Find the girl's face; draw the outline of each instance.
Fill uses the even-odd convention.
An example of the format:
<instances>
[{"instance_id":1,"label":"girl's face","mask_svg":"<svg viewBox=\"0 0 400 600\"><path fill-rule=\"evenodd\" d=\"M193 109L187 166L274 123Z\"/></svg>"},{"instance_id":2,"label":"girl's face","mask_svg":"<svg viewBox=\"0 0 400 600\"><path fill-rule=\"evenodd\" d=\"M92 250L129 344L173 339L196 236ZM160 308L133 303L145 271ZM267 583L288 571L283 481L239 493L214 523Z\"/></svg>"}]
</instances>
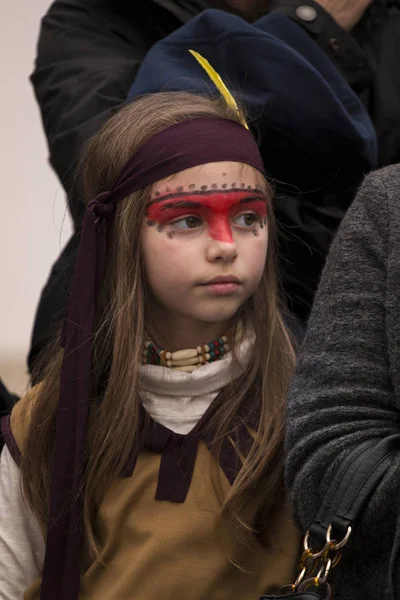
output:
<instances>
[{"instance_id":1,"label":"girl's face","mask_svg":"<svg viewBox=\"0 0 400 600\"><path fill-rule=\"evenodd\" d=\"M159 312L159 321L178 321L184 319L185 323L223 324L229 322L244 302L254 293L261 279L265 264L268 243L267 218L267 198L260 182L260 174L250 166L232 162L218 162L188 169L154 185L148 203L146 217L143 224L141 238L146 275Z\"/></svg>"}]
</instances>

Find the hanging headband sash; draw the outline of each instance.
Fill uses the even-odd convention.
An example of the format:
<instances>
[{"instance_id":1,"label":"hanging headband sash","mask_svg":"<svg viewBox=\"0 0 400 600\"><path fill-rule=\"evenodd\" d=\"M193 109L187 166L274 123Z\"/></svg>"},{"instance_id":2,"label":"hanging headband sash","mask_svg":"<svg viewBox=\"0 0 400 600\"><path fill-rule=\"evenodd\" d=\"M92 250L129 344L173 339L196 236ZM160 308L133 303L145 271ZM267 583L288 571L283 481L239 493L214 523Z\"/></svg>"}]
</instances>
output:
<instances>
[{"instance_id":1,"label":"hanging headband sash","mask_svg":"<svg viewBox=\"0 0 400 600\"><path fill-rule=\"evenodd\" d=\"M100 290L106 253L106 237L108 225L118 202L138 190L188 168L212 162L231 161L249 164L263 173L264 169L258 148L250 132L240 124L228 119L203 117L191 119L168 127L145 142L123 168L110 190L101 193L89 203L85 215L62 340L64 351L56 427L54 463L50 492L50 505L45 558L40 600L77 600L80 587L80 550L82 535L82 506L83 460L88 412L92 341L94 333L96 300Z\"/></svg>"}]
</instances>

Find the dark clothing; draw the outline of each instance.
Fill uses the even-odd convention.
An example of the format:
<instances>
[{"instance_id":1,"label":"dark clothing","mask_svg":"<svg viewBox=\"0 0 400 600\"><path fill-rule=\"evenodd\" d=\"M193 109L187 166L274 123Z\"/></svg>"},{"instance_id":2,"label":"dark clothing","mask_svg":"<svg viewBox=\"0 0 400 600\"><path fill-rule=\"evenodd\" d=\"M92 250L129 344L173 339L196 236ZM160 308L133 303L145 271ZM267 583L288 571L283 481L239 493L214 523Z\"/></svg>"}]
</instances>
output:
<instances>
[{"instance_id":1,"label":"dark clothing","mask_svg":"<svg viewBox=\"0 0 400 600\"><path fill-rule=\"evenodd\" d=\"M70 210L77 230L82 219L84 208L73 186L74 172L81 147L109 116L123 104L140 66L150 48L209 6L223 7L223 1L206 2L202 0L157 0L134 3L122 0L56 0L42 21L36 66L32 79L41 111L50 151L50 161L67 192ZM315 186L310 185L301 192L288 194L286 189L277 184L277 217L284 235L281 239L281 267L285 287L292 309L302 320L306 319L326 253L335 230L351 200L354 188L363 173L354 168L354 182L346 181L341 193L329 186L315 193ZM56 266L44 290L35 326L29 363L31 367L39 349L53 329L56 316L60 315L63 306L54 305L69 280L77 242L72 242L62 256L63 267ZM339 52L329 50L326 40L339 26L322 10L323 26L317 34L306 28L307 34L322 47L350 80L357 79L357 92L367 83L361 85L358 79L370 81L371 75L368 68L354 66L346 48L354 49L355 42L351 36L342 31L341 42L344 56ZM272 7L272 11L285 12L290 4L292 8L287 20L293 19L293 7L301 3L285 0ZM378 48L375 55L382 54L380 36L377 29L374 45ZM385 130L386 119L380 112L376 118ZM387 68L389 72L396 57L390 56ZM311 91L310 103L315 106L316 100ZM357 67L364 73L357 78ZM305 24L297 25L300 32ZM373 165L365 165L364 171Z\"/></svg>"},{"instance_id":2,"label":"dark clothing","mask_svg":"<svg viewBox=\"0 0 400 600\"><path fill-rule=\"evenodd\" d=\"M303 530L307 529L315 517L340 462L347 453L365 440L380 439L400 431L400 166L396 165L376 172L368 176L343 221L331 249L309 321L305 342L298 359L297 368L289 395L287 414L287 478L297 519ZM399 543L400 539L400 513L398 500L400 492L400 454L394 453L391 467L380 482L360 521L355 523L349 543L344 550L341 562L332 572L333 594L335 600L400 599Z\"/></svg>"},{"instance_id":3,"label":"dark clothing","mask_svg":"<svg viewBox=\"0 0 400 600\"><path fill-rule=\"evenodd\" d=\"M390 6L386 9L383 2L376 2L372 7L370 20L365 19L355 31L354 35L362 47L375 74L370 87L360 89L360 94L366 105L376 128L378 139L378 163L380 167L400 162L400 70L397 65L397 60L400 55L400 2L395 2L386 2Z\"/></svg>"},{"instance_id":4,"label":"dark clothing","mask_svg":"<svg viewBox=\"0 0 400 600\"><path fill-rule=\"evenodd\" d=\"M4 385L0 378L0 416L1 416L10 412L12 407L17 399L16 395L10 393ZM2 445L1 434L0 436L0 450Z\"/></svg>"},{"instance_id":5,"label":"dark clothing","mask_svg":"<svg viewBox=\"0 0 400 600\"><path fill-rule=\"evenodd\" d=\"M286 14L305 29L328 55L355 91L361 96L374 123L378 135L379 167L400 162L400 71L397 67L397 60L400 55L400 1L374 0L364 17L350 34L344 31L317 3L310 0L306 4L314 6L318 13L317 19L311 22L301 21L296 14L297 6L305 3L300 0L276 0L277 9Z\"/></svg>"}]
</instances>

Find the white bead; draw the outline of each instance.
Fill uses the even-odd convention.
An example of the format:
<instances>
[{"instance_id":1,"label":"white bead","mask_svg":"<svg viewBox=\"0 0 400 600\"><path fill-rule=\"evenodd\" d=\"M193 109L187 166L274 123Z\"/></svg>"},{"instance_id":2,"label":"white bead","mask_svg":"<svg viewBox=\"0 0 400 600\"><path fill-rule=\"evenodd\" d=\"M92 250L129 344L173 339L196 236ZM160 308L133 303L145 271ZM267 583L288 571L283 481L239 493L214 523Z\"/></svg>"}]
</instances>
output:
<instances>
[{"instance_id":1,"label":"white bead","mask_svg":"<svg viewBox=\"0 0 400 600\"><path fill-rule=\"evenodd\" d=\"M173 367L177 366L181 366L198 364L199 360L199 357L198 356L191 358L178 361L174 360L171 361Z\"/></svg>"},{"instance_id":2,"label":"white bead","mask_svg":"<svg viewBox=\"0 0 400 600\"><path fill-rule=\"evenodd\" d=\"M209 345L205 344L204 347L204 351L207 352L210 350Z\"/></svg>"},{"instance_id":3,"label":"white bead","mask_svg":"<svg viewBox=\"0 0 400 600\"><path fill-rule=\"evenodd\" d=\"M224 344L224 349L226 352L230 351L231 348L230 348L229 344Z\"/></svg>"},{"instance_id":4,"label":"white bead","mask_svg":"<svg viewBox=\"0 0 400 600\"><path fill-rule=\"evenodd\" d=\"M186 349L188 350L183 350L177 351L172 353L172 360L178 360L180 361L186 359L197 357L197 350L195 349Z\"/></svg>"},{"instance_id":5,"label":"white bead","mask_svg":"<svg viewBox=\"0 0 400 600\"><path fill-rule=\"evenodd\" d=\"M165 357L168 361L169 360L172 358L172 353L168 351L165 353Z\"/></svg>"},{"instance_id":6,"label":"white bead","mask_svg":"<svg viewBox=\"0 0 400 600\"><path fill-rule=\"evenodd\" d=\"M205 359L208 360L211 358L209 353L205 354Z\"/></svg>"}]
</instances>

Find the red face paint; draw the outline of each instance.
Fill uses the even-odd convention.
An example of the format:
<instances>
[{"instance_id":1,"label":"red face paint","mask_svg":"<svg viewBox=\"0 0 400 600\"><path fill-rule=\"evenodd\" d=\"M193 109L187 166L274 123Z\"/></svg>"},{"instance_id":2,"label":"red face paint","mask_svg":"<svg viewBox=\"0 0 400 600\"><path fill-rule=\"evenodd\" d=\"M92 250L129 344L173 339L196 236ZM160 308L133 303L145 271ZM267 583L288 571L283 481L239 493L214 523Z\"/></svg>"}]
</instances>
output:
<instances>
[{"instance_id":1,"label":"red face paint","mask_svg":"<svg viewBox=\"0 0 400 600\"><path fill-rule=\"evenodd\" d=\"M173 194L151 201L148 206L147 213L148 219L162 226L166 225L181 218L189 216L196 216L207 223L211 237L216 240L225 242L233 243L231 224L231 220L241 213L255 212L263 221L266 217L266 203L265 196L258 190L212 190L199 192Z\"/></svg>"}]
</instances>

